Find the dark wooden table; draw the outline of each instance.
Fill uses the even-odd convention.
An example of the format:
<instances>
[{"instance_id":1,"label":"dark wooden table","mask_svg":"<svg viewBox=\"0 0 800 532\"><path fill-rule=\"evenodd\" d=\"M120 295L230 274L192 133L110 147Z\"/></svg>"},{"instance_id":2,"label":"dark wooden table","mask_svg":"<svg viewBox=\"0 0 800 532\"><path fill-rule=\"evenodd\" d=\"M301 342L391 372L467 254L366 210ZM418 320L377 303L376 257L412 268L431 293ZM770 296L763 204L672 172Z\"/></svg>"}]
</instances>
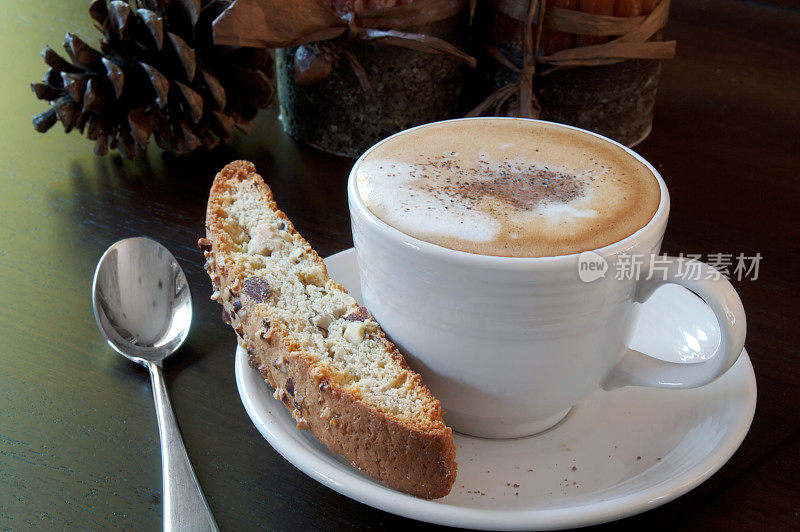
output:
<instances>
[{"instance_id":1,"label":"dark wooden table","mask_svg":"<svg viewBox=\"0 0 800 532\"><path fill-rule=\"evenodd\" d=\"M344 184L351 161L322 154L291 141L281 132L273 112L263 114L251 136L236 139L234 145L176 160L152 149L133 164L112 156L95 159L86 140L56 130L41 136L32 131L30 117L44 108L26 88L45 71L38 54L46 42L55 48L68 28L94 40L84 1L50 1L13 3L0 14L0 118L0 287L0 528L159 529L162 515L160 453L150 386L146 371L111 353L99 334L91 311L90 286L95 263L108 245L124 237L143 235L158 239L173 251L188 274L196 308L189 341L165 367L173 401L192 460L221 528L230 530L416 526L413 522L356 503L307 478L274 451L251 424L240 402L233 375L234 335L219 317L195 242L202 233L206 195L215 172L231 159L250 158L267 178L281 206L322 256L352 246ZM663 250L669 253L725 253L763 256L758 280L734 282L747 310L749 329L747 344L759 385L758 405L751 432L729 463L703 485L663 507L609 526L745 529L800 528L800 420L797 300L800 257L800 11L788 0L765 5L748 1L676 1L668 33L679 41L678 57L664 65L653 134L637 149L660 169L671 189L673 208Z\"/></svg>"}]
</instances>

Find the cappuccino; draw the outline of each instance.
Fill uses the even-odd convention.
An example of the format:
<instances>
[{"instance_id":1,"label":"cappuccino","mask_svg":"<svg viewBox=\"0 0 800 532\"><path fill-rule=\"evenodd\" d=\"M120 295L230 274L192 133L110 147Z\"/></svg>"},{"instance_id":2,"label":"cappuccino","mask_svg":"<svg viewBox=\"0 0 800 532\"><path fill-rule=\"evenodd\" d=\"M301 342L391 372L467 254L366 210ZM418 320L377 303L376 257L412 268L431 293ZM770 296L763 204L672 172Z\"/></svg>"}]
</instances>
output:
<instances>
[{"instance_id":1,"label":"cappuccino","mask_svg":"<svg viewBox=\"0 0 800 532\"><path fill-rule=\"evenodd\" d=\"M623 148L587 133L546 123L526 120L488 118L437 123L402 133L376 146L363 157L356 171L357 190L367 208L385 223L417 239L455 250L485 255L516 257L539 257L564 255L596 249L623 239L645 226L655 214L661 198L659 183L647 166L627 154Z\"/></svg>"}]
</instances>

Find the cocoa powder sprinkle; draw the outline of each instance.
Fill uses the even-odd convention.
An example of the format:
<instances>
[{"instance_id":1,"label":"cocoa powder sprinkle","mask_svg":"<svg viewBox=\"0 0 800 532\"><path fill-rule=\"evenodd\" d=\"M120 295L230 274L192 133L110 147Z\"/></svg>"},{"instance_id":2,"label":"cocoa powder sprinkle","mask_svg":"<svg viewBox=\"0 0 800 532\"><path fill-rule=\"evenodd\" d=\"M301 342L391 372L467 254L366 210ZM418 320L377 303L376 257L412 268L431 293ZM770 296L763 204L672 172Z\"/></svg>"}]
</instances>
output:
<instances>
[{"instance_id":1,"label":"cocoa powder sprinkle","mask_svg":"<svg viewBox=\"0 0 800 532\"><path fill-rule=\"evenodd\" d=\"M545 167L528 164L505 162L493 164L483 160L478 160L479 166L462 168L456 161L444 157L434 158L428 157L412 166L411 175L417 181L416 186L443 202L452 203L456 200L467 209L475 208L482 198L489 196L509 204L518 210L529 211L543 204L557 202L566 203L585 194L586 182L582 178ZM431 183L431 177L438 178Z\"/></svg>"}]
</instances>

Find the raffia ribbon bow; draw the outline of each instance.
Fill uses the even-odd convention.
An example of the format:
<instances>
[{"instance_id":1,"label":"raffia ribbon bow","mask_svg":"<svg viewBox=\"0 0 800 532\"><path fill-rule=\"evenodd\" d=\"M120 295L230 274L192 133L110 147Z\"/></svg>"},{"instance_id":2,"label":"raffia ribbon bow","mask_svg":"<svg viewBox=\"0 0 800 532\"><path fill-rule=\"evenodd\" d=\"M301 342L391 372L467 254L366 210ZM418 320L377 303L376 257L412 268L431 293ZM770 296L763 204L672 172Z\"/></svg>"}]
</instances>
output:
<instances>
[{"instance_id":1,"label":"raffia ribbon bow","mask_svg":"<svg viewBox=\"0 0 800 532\"><path fill-rule=\"evenodd\" d=\"M541 109L532 90L533 77L537 74L536 68L537 62L554 67L538 74L545 74L555 69L577 66L591 66L612 64L630 59L668 59L675 56L676 41L649 41L651 37L666 25L671 0L662 0L649 15L636 17L617 17L591 14L554 7L547 8L545 0L494 0L495 7L505 14L524 23L523 48L523 66L517 66L495 47L486 43L487 52L502 65L519 74L518 80L499 88L471 111L467 116L479 116L492 107L497 115L505 103L515 95L519 95L519 116L538 119ZM537 56L543 27L569 33L597 36L618 36L606 43L562 50L547 56Z\"/></svg>"},{"instance_id":2,"label":"raffia ribbon bow","mask_svg":"<svg viewBox=\"0 0 800 532\"><path fill-rule=\"evenodd\" d=\"M341 16L312 0L236 0L213 22L214 44L266 48L284 48L345 37L339 45L339 50L349 61L364 88L368 90L369 86L365 71L356 57L345 45L347 41L359 40L406 48L426 53L448 55L472 67L476 66L476 59L444 40L424 34L400 31L396 29L436 22L456 15L464 9L467 0L419 0L409 5L373 10L363 14L351 13Z\"/></svg>"}]
</instances>

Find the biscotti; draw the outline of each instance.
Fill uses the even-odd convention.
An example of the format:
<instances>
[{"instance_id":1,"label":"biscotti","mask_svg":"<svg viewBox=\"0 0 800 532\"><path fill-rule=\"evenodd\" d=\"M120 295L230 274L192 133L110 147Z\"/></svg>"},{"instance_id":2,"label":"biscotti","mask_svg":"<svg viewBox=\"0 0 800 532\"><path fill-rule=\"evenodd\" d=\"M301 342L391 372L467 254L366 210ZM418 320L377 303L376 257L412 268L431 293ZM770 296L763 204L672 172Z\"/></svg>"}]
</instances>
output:
<instances>
[{"instance_id":1,"label":"biscotti","mask_svg":"<svg viewBox=\"0 0 800 532\"><path fill-rule=\"evenodd\" d=\"M362 471L396 489L425 498L440 498L448 493L456 477L455 450L451 429L443 422L441 406L369 314L342 287L329 278L323 262L274 203L271 192L250 162L238 161L227 165L216 177L211 190L206 217L206 237L198 242L207 257L206 269L212 279L214 299L223 305L223 319L233 327L253 366L275 390L274 396L285 405L301 429L307 429L333 452L344 456Z\"/></svg>"}]
</instances>

